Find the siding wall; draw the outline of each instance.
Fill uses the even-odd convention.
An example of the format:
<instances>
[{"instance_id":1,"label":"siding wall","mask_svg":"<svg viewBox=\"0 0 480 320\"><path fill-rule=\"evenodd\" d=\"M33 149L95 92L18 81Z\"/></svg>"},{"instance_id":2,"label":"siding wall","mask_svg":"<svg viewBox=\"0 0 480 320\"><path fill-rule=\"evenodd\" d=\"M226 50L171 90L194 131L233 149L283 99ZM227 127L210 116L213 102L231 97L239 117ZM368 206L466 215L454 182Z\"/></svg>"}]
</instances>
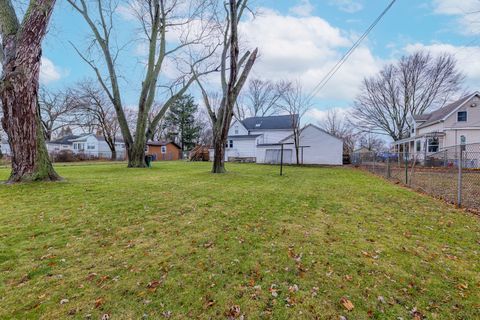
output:
<instances>
[{"instance_id":1,"label":"siding wall","mask_svg":"<svg viewBox=\"0 0 480 320\"><path fill-rule=\"evenodd\" d=\"M260 141L260 144L277 143L292 134L294 132L290 129L286 130L270 130L266 131L258 130L251 130L251 134L253 134L257 135L261 134L264 136L259 137Z\"/></svg>"},{"instance_id":2,"label":"siding wall","mask_svg":"<svg viewBox=\"0 0 480 320\"><path fill-rule=\"evenodd\" d=\"M310 146L310 148L305 148L303 155L303 163L306 164L333 165L342 165L343 157L343 142L340 140L312 126L307 126L302 132L300 138L300 145L306 146ZM275 149L280 147L263 147L257 153L257 162L261 163L265 163L265 154L268 149ZM285 150L292 150L292 162L296 163L294 145L285 145ZM289 142L293 143L293 139L290 139L285 142Z\"/></svg>"},{"instance_id":3,"label":"siding wall","mask_svg":"<svg viewBox=\"0 0 480 320\"><path fill-rule=\"evenodd\" d=\"M242 123L241 123L237 120L235 120L231 126L228 134L229 136L240 135L248 135L248 130L244 127ZM238 130L238 133L235 133L236 130Z\"/></svg>"},{"instance_id":4,"label":"siding wall","mask_svg":"<svg viewBox=\"0 0 480 320\"><path fill-rule=\"evenodd\" d=\"M230 157L256 157L256 139L236 139L234 138L229 140L233 140L233 148L227 148L226 151L226 160Z\"/></svg>"},{"instance_id":5,"label":"siding wall","mask_svg":"<svg viewBox=\"0 0 480 320\"><path fill-rule=\"evenodd\" d=\"M452 114L443 122L432 125L418 130L418 135L422 135L434 132L444 132L446 135L444 140L440 139L441 144L440 147L446 147L458 145L461 143L460 138L463 134L466 138L466 144L476 143L480 143L480 102L476 101L477 107L470 107L474 103L474 98L473 98L467 102L467 103ZM467 111L467 122L458 122L457 114L461 111ZM473 127L478 127L478 129L470 129Z\"/></svg>"},{"instance_id":6,"label":"siding wall","mask_svg":"<svg viewBox=\"0 0 480 320\"><path fill-rule=\"evenodd\" d=\"M162 153L161 150L161 146L148 146L147 153L147 154L156 156L156 161L175 161L181 159L180 154L181 154L181 150L171 143L170 143L166 145L166 153Z\"/></svg>"}]
</instances>

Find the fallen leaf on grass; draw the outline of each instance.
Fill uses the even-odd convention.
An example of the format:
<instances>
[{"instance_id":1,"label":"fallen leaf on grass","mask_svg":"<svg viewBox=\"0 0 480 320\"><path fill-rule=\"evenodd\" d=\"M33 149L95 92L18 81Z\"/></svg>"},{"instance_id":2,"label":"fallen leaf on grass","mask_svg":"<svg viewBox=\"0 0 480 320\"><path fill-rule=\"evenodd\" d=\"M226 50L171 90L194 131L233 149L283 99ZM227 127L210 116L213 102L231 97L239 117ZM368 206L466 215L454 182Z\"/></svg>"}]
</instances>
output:
<instances>
[{"instance_id":1,"label":"fallen leaf on grass","mask_svg":"<svg viewBox=\"0 0 480 320\"><path fill-rule=\"evenodd\" d=\"M102 306L105 302L106 301L102 298L99 298L95 300L95 307L96 309Z\"/></svg>"},{"instance_id":2,"label":"fallen leaf on grass","mask_svg":"<svg viewBox=\"0 0 480 320\"><path fill-rule=\"evenodd\" d=\"M161 282L157 280L153 281L152 281L148 283L147 288L151 291L156 291L156 290L161 284Z\"/></svg>"},{"instance_id":3,"label":"fallen leaf on grass","mask_svg":"<svg viewBox=\"0 0 480 320\"><path fill-rule=\"evenodd\" d=\"M206 248L210 248L213 247L214 243L210 241L208 242L203 245L205 249Z\"/></svg>"},{"instance_id":4,"label":"fallen leaf on grass","mask_svg":"<svg viewBox=\"0 0 480 320\"><path fill-rule=\"evenodd\" d=\"M241 311L240 306L236 305L234 305L229 308L230 309L226 312L225 316L226 314L227 319L231 320L235 319L238 319L241 315Z\"/></svg>"},{"instance_id":5,"label":"fallen leaf on grass","mask_svg":"<svg viewBox=\"0 0 480 320\"><path fill-rule=\"evenodd\" d=\"M207 308L212 307L215 303L215 301L211 299L207 300L204 306L206 307L204 308Z\"/></svg>"},{"instance_id":6,"label":"fallen leaf on grass","mask_svg":"<svg viewBox=\"0 0 480 320\"><path fill-rule=\"evenodd\" d=\"M87 281L92 281L97 275L97 273L90 273L86 278Z\"/></svg>"},{"instance_id":7,"label":"fallen leaf on grass","mask_svg":"<svg viewBox=\"0 0 480 320\"><path fill-rule=\"evenodd\" d=\"M424 319L424 318L423 314L419 311L418 312L417 308L413 308L410 313L411 313L412 316L414 320L420 320Z\"/></svg>"},{"instance_id":8,"label":"fallen leaf on grass","mask_svg":"<svg viewBox=\"0 0 480 320\"><path fill-rule=\"evenodd\" d=\"M348 310L348 311L352 311L354 308L354 307L353 303L349 300L347 298L343 297L340 301L344 308Z\"/></svg>"},{"instance_id":9,"label":"fallen leaf on grass","mask_svg":"<svg viewBox=\"0 0 480 320\"><path fill-rule=\"evenodd\" d=\"M463 291L464 290L468 289L468 284L465 284L461 283L457 285L457 287L458 289Z\"/></svg>"}]
</instances>

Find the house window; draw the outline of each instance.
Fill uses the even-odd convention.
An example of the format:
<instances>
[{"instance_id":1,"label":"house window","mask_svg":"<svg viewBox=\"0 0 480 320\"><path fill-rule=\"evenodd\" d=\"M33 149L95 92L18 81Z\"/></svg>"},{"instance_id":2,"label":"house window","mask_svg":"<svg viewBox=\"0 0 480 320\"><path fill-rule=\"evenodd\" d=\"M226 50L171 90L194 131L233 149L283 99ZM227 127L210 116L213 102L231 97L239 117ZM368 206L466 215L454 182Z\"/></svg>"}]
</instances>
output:
<instances>
[{"instance_id":1,"label":"house window","mask_svg":"<svg viewBox=\"0 0 480 320\"><path fill-rule=\"evenodd\" d=\"M438 152L439 146L439 142L438 138L430 138L428 141L428 152L432 153L437 152Z\"/></svg>"},{"instance_id":2,"label":"house window","mask_svg":"<svg viewBox=\"0 0 480 320\"><path fill-rule=\"evenodd\" d=\"M465 136L463 135L460 137L461 151L465 151L466 149L466 143L467 141Z\"/></svg>"},{"instance_id":3,"label":"house window","mask_svg":"<svg viewBox=\"0 0 480 320\"><path fill-rule=\"evenodd\" d=\"M94 150L95 149L95 145L93 145L89 144L88 146L87 144L87 149L90 150Z\"/></svg>"},{"instance_id":4,"label":"house window","mask_svg":"<svg viewBox=\"0 0 480 320\"><path fill-rule=\"evenodd\" d=\"M162 154L166 154L167 153L167 149L166 146L161 146L161 152Z\"/></svg>"},{"instance_id":5,"label":"house window","mask_svg":"<svg viewBox=\"0 0 480 320\"><path fill-rule=\"evenodd\" d=\"M229 143L229 147L232 148L233 148L233 140L230 140Z\"/></svg>"},{"instance_id":6,"label":"house window","mask_svg":"<svg viewBox=\"0 0 480 320\"><path fill-rule=\"evenodd\" d=\"M235 134L239 134L238 126L235 126Z\"/></svg>"},{"instance_id":7,"label":"house window","mask_svg":"<svg viewBox=\"0 0 480 320\"><path fill-rule=\"evenodd\" d=\"M460 122L466 122L467 120L467 112L465 111L460 111L459 113L458 111L457 117L457 121Z\"/></svg>"},{"instance_id":8,"label":"house window","mask_svg":"<svg viewBox=\"0 0 480 320\"><path fill-rule=\"evenodd\" d=\"M416 151L419 152L421 151L421 141L419 140L417 141L416 142Z\"/></svg>"}]
</instances>

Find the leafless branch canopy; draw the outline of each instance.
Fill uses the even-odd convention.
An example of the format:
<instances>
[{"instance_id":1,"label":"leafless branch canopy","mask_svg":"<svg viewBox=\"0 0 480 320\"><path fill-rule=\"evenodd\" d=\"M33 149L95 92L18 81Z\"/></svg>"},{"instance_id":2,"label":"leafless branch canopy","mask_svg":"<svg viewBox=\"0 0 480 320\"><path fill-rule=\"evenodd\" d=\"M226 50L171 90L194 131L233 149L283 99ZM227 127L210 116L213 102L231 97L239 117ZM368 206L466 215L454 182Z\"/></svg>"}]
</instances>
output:
<instances>
[{"instance_id":1,"label":"leafless branch canopy","mask_svg":"<svg viewBox=\"0 0 480 320\"><path fill-rule=\"evenodd\" d=\"M441 107L459 92L464 77L458 70L454 57L446 53L435 57L427 52L418 52L411 55L402 57L397 63L386 66L378 76L365 79L363 83L361 93L355 100L353 116L358 126L365 130L387 135L396 140L402 139L407 135L411 125L410 116L422 114L435 108Z\"/></svg>"}]
</instances>

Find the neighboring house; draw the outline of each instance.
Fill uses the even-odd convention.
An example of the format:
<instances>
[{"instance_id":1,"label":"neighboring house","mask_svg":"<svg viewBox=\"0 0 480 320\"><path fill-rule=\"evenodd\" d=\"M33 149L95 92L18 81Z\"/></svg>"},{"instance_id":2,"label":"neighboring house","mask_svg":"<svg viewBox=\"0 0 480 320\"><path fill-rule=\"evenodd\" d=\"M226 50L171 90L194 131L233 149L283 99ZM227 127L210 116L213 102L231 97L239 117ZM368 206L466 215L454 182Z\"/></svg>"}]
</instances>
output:
<instances>
[{"instance_id":1,"label":"neighboring house","mask_svg":"<svg viewBox=\"0 0 480 320\"><path fill-rule=\"evenodd\" d=\"M175 143L171 141L151 141L147 143L147 155L154 155L154 161L173 161L181 159L181 147Z\"/></svg>"},{"instance_id":2,"label":"neighboring house","mask_svg":"<svg viewBox=\"0 0 480 320\"><path fill-rule=\"evenodd\" d=\"M73 143L70 141L79 138L80 136L71 134L73 135L68 135L57 139L55 140L49 141L46 143L47 149L49 153L57 153L63 150L67 150L72 151L73 149Z\"/></svg>"},{"instance_id":3,"label":"neighboring house","mask_svg":"<svg viewBox=\"0 0 480 320\"><path fill-rule=\"evenodd\" d=\"M295 147L293 143L292 130L292 118L289 114L282 116L258 117L244 119L243 121L235 120L230 127L225 154L225 161L235 161L265 163L279 163L281 156L281 144L284 144L283 159L285 163L295 163ZM300 163L309 164L342 165L343 141L329 134L323 130L313 125L308 125L302 129L300 137ZM210 151L210 159L213 159L213 148Z\"/></svg>"},{"instance_id":4,"label":"neighboring house","mask_svg":"<svg viewBox=\"0 0 480 320\"><path fill-rule=\"evenodd\" d=\"M76 138L69 140L72 144L71 150L76 154L83 154L87 156L98 158L111 158L112 153L108 145L103 136L98 135L94 134L85 134ZM124 141L120 138L116 139L115 147L117 155L117 158L124 158L126 151Z\"/></svg>"},{"instance_id":5,"label":"neighboring house","mask_svg":"<svg viewBox=\"0 0 480 320\"><path fill-rule=\"evenodd\" d=\"M6 156L11 156L11 151L10 146L7 139L0 139L0 149L3 155Z\"/></svg>"},{"instance_id":6,"label":"neighboring house","mask_svg":"<svg viewBox=\"0 0 480 320\"><path fill-rule=\"evenodd\" d=\"M394 142L393 144L396 151L405 151L420 160L445 149L468 144L476 144L480 143L480 93L476 92L468 96L462 98L431 113L419 115L413 117L413 127L409 138L404 139Z\"/></svg>"}]
</instances>

